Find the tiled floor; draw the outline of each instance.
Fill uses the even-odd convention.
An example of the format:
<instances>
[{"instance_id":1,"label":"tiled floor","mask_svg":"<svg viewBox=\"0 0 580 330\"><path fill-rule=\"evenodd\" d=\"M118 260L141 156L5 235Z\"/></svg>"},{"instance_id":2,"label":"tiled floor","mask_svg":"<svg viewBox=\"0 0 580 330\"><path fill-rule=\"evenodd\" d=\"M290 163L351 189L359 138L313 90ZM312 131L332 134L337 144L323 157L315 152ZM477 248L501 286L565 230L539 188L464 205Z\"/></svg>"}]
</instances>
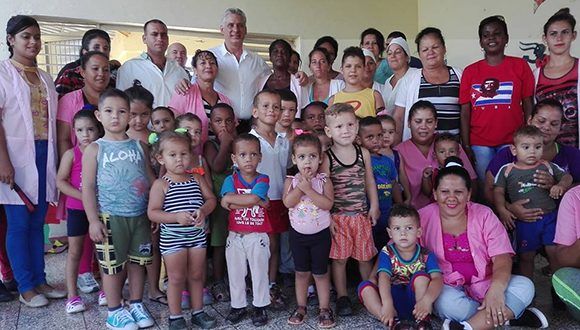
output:
<instances>
[{"instance_id":1,"label":"tiled floor","mask_svg":"<svg viewBox=\"0 0 580 330\"><path fill-rule=\"evenodd\" d=\"M104 321L106 314L106 308L97 306L96 302L97 294L82 295L88 307L87 311L81 314L67 315L64 308L65 300L52 301L48 307L39 309L33 309L25 307L16 301L0 304L0 329L4 330L21 329L105 329ZM548 278L537 273L536 278L537 297L535 305L545 312L550 322L550 329L580 329L580 324L572 319L566 312L552 311L549 295ZM356 304L355 315L347 318L337 318L337 329L383 329L382 325L371 317L360 305ZM66 257L66 253L58 255L51 255L46 258L48 281L59 288L64 289L64 278L63 271ZM230 308L226 302L206 307L206 311L218 320L217 329L239 329L254 328L249 319L235 326L228 325L224 318ZM147 301L144 303L156 320L156 325L151 329L167 329L168 308L164 306ZM274 329L290 329L286 322L289 315L296 304L290 301L287 311L269 312L270 321L266 327ZM314 307L309 312L306 322L301 328L306 329L317 329ZM440 325L440 322L435 322L434 326ZM543 265L540 260L538 266Z\"/></svg>"}]
</instances>

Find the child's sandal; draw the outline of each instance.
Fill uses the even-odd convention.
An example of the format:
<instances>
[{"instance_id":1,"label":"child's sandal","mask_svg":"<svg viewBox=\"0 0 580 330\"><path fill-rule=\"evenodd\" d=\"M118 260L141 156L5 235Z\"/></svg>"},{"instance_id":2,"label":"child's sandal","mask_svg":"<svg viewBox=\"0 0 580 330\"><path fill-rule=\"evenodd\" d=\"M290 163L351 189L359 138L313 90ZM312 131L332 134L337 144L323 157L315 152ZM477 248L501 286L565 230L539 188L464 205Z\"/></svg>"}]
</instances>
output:
<instances>
[{"instance_id":1,"label":"child's sandal","mask_svg":"<svg viewBox=\"0 0 580 330\"><path fill-rule=\"evenodd\" d=\"M299 325L303 324L307 312L305 306L298 306L289 318L288 320L288 324L291 325Z\"/></svg>"},{"instance_id":2,"label":"child's sandal","mask_svg":"<svg viewBox=\"0 0 580 330\"><path fill-rule=\"evenodd\" d=\"M320 310L318 323L318 327L322 329L324 329L333 328L336 324L332 310L329 308L321 308Z\"/></svg>"}]
</instances>

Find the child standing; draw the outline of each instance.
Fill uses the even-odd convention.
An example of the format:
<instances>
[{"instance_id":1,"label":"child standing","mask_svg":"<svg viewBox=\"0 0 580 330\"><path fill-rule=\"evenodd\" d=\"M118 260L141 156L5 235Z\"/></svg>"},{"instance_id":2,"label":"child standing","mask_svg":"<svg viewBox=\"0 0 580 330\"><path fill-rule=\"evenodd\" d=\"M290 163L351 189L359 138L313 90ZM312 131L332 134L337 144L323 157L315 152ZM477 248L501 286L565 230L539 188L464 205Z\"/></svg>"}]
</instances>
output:
<instances>
[{"instance_id":1,"label":"child standing","mask_svg":"<svg viewBox=\"0 0 580 330\"><path fill-rule=\"evenodd\" d=\"M289 161L290 143L284 134L276 133L275 128L281 114L281 99L278 93L270 90L264 90L255 95L253 107L253 116L255 120L255 127L249 132L260 140L262 159L258 166L258 171L267 175L270 181L270 188L268 192L269 204L267 210L272 229L269 234L271 255L269 265L270 294L273 308L278 309L284 308L284 298L281 290L276 281L280 256L280 234L288 231L289 226L288 211L282 202L284 182Z\"/></svg>"},{"instance_id":2,"label":"child standing","mask_svg":"<svg viewBox=\"0 0 580 330\"><path fill-rule=\"evenodd\" d=\"M333 238L330 255L333 260L332 265L333 278L337 293L336 309L339 316L352 315L352 305L347 295L346 270L346 264L349 258L353 258L359 262L359 270L362 278L366 280L370 274L372 266L371 260L377 253L372 237L372 229L380 215L376 185L373 175L369 151L354 144L358 130L358 123L352 106L342 103L338 103L328 107L326 111L326 134L333 139L333 145L327 152L328 157L323 165L323 172L329 173L334 187L334 205L332 211L331 231Z\"/></svg>"},{"instance_id":3,"label":"child standing","mask_svg":"<svg viewBox=\"0 0 580 330\"><path fill-rule=\"evenodd\" d=\"M215 326L216 320L203 311L203 287L205 280L206 247L207 243L205 226L206 218L213 210L217 202L210 187L202 176L196 173L188 174L188 169L191 165L192 158L191 149L191 140L187 133L183 134L172 131L167 131L160 134L157 141L154 145L154 153L157 161L165 167L167 173L162 177L154 182L151 189L148 210L148 215L152 221L160 223L160 248L169 278L168 293L169 311L170 309L169 325L170 329L188 329L182 314L181 303L181 295L186 285L191 295L191 305L193 310L191 316L192 324L205 329Z\"/></svg>"},{"instance_id":4,"label":"child standing","mask_svg":"<svg viewBox=\"0 0 580 330\"><path fill-rule=\"evenodd\" d=\"M409 187L405 171L403 169L403 161L400 156L398 151L393 149L392 147L396 137L396 121L391 115L382 115L378 115L377 118L380 122L382 127L383 139L380 154L387 156L393 160L397 171L398 180L397 184L393 187L395 196L396 195L400 194L403 201L407 206L410 202L410 196L409 189L404 189L404 187Z\"/></svg>"},{"instance_id":5,"label":"child standing","mask_svg":"<svg viewBox=\"0 0 580 330\"><path fill-rule=\"evenodd\" d=\"M281 100L281 113L280 118L276 124L275 131L279 133L286 133L286 138L291 141L294 139L295 135L292 125L295 119L297 111L297 99L295 94L291 91L286 89L281 90L277 91L280 96Z\"/></svg>"},{"instance_id":6,"label":"child standing","mask_svg":"<svg viewBox=\"0 0 580 330\"><path fill-rule=\"evenodd\" d=\"M329 306L330 294L330 281L328 271L328 260L331 244L331 236L329 228L331 219L330 212L334 199L334 192L332 184L325 173L318 173L319 166L322 161L322 147L318 138L310 133L297 136L293 144L292 162L298 167L299 173L293 177L288 177L285 182L284 189L284 203L289 209L289 216L291 225L290 234L290 245L294 259L295 269L295 291L298 306L288 320L290 325L299 325L303 323L306 316L307 290L311 274L316 284L320 309L318 327L323 328L329 328L335 326L334 316Z\"/></svg>"},{"instance_id":7,"label":"child standing","mask_svg":"<svg viewBox=\"0 0 580 330\"><path fill-rule=\"evenodd\" d=\"M358 297L370 313L391 329L402 329L400 321L405 320L415 321L413 329L431 329L428 318L432 310L433 303L439 295L443 286L441 271L438 266L436 256L425 248L419 245L418 240L421 235L419 216L418 212L411 206L396 204L391 211L387 231L393 242L381 248L376 268L376 275L371 280L363 281L358 287Z\"/></svg>"},{"instance_id":8,"label":"child standing","mask_svg":"<svg viewBox=\"0 0 580 330\"><path fill-rule=\"evenodd\" d=\"M385 234L387 226L387 222L393 202L398 203L402 203L402 197L397 182L397 170L394 162L390 157L380 154L382 148L383 136L381 123L377 118L369 116L364 118L359 121L359 129L358 133L361 145L370 152L372 169L377 189L380 216L376 224L372 229L375 247L379 250L387 244L389 238Z\"/></svg>"},{"instance_id":9,"label":"child standing","mask_svg":"<svg viewBox=\"0 0 580 330\"><path fill-rule=\"evenodd\" d=\"M520 259L520 273L533 279L534 259L537 251L540 247L544 246L552 267L556 256L554 241L557 212L557 204L555 200L561 198L564 193L571 185L573 180L570 174L565 173L559 166L541 159L543 151L543 134L536 126L524 126L514 133L514 145L510 146L512 153L517 159L514 163L504 165L496 175L494 193L494 202L500 218L509 231L515 227L517 246L517 253ZM506 209L505 192L513 203L522 199L529 199L528 207L538 208L542 210L543 215L540 219L531 222L516 219L514 215ZM537 170L547 171L555 178L555 184L548 190L540 187L534 180L534 176Z\"/></svg>"},{"instance_id":10,"label":"child standing","mask_svg":"<svg viewBox=\"0 0 580 330\"><path fill-rule=\"evenodd\" d=\"M146 144L148 143L148 139L150 132L147 126L151 118L151 114L153 105L154 97L147 89L141 86L139 82L135 82L133 86L124 91L130 99L130 115L129 128L127 131L127 135L131 138L142 142Z\"/></svg>"},{"instance_id":11,"label":"child standing","mask_svg":"<svg viewBox=\"0 0 580 330\"><path fill-rule=\"evenodd\" d=\"M449 157L458 157L460 148L459 143L456 136L450 133L445 132L437 135L434 141L434 153L439 167L434 169L434 168L430 166L425 168L423 171L421 189L423 194L427 196L432 196L433 190L433 184L439 170L440 169L445 167L446 159Z\"/></svg>"},{"instance_id":12,"label":"child standing","mask_svg":"<svg viewBox=\"0 0 580 330\"><path fill-rule=\"evenodd\" d=\"M229 218L229 233L226 244L226 260L229 271L229 283L231 298L231 309L226 319L233 324L240 322L246 316L246 284L245 279L249 265L251 276L254 311L252 317L253 326L262 326L267 324L268 319L265 308L270 304L270 297L268 283L268 267L270 255L269 240L268 234L271 230L269 214L264 207L268 204L269 176L257 172L257 167L263 157L260 150L261 143L256 136L249 134L242 134L234 139L232 159L236 168L233 174L227 177L223 184L221 193L222 197L221 204L224 208L230 211Z\"/></svg>"},{"instance_id":13,"label":"child standing","mask_svg":"<svg viewBox=\"0 0 580 330\"><path fill-rule=\"evenodd\" d=\"M170 108L162 106L157 106L159 107L154 108L151 114L151 121L152 127L154 132L160 133L169 130L174 130L176 125L175 120L175 114Z\"/></svg>"},{"instance_id":14,"label":"child standing","mask_svg":"<svg viewBox=\"0 0 580 330\"><path fill-rule=\"evenodd\" d=\"M363 80L365 61L365 57L361 48L357 47L348 47L344 52L342 59L342 71L345 83L345 88L331 97L328 104L330 106L335 103L345 103L349 104L354 108L355 114L358 118L363 118L369 116L375 116L384 109L384 102L380 93L370 88L365 88Z\"/></svg>"},{"instance_id":15,"label":"child standing","mask_svg":"<svg viewBox=\"0 0 580 330\"><path fill-rule=\"evenodd\" d=\"M57 175L57 187L63 194L67 195L66 203L67 211L67 232L69 247L65 272L68 295L68 299L66 305L66 312L70 314L84 311L86 307L77 291L77 283L79 263L84 249L84 242L85 238L88 233L89 223L82 204L81 183L82 155L86 147L91 143L98 139L101 134L100 126L94 114L94 111L88 110L81 110L74 115L72 123L77 144L74 148L67 150L62 157ZM98 291L98 284L96 288Z\"/></svg>"},{"instance_id":16,"label":"child standing","mask_svg":"<svg viewBox=\"0 0 580 330\"><path fill-rule=\"evenodd\" d=\"M98 109L95 113L97 118L103 125L105 132L103 137L86 147L82 163L82 198L89 224L89 231L91 238L96 244L98 259L103 272L102 279L108 307L107 327L111 329L133 329L151 327L155 322L142 304L144 284L144 265L151 263L151 236L150 223L146 216L147 201L150 184L154 177L149 164L149 156L145 145L128 137L125 131L129 122L130 102L126 94L118 89L109 89L101 94ZM122 290L126 270L128 274L130 289L130 308L128 312L121 304Z\"/></svg>"}]
</instances>

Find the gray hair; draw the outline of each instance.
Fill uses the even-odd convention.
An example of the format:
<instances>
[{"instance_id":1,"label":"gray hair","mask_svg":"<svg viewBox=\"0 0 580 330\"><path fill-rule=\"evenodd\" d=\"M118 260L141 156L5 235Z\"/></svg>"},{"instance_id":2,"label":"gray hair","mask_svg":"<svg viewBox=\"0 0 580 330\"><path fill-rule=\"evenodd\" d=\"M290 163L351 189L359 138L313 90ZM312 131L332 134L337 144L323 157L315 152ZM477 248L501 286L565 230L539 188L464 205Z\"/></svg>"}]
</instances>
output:
<instances>
[{"instance_id":1,"label":"gray hair","mask_svg":"<svg viewBox=\"0 0 580 330\"><path fill-rule=\"evenodd\" d=\"M224 26L226 20L229 15L237 15L243 18L243 22L245 26L246 22L246 16L244 12L239 8L227 8L224 12L224 14L222 18L220 26Z\"/></svg>"}]
</instances>

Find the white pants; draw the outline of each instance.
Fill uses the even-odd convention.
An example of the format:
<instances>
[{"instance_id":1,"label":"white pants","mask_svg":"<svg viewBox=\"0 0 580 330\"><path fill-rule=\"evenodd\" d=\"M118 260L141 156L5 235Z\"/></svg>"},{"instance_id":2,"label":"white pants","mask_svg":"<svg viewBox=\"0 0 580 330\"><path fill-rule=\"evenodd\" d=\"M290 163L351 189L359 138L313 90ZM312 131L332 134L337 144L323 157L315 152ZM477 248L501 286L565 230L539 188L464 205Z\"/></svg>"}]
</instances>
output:
<instances>
[{"instance_id":1,"label":"white pants","mask_svg":"<svg viewBox=\"0 0 580 330\"><path fill-rule=\"evenodd\" d=\"M252 283L253 303L254 307L263 307L270 304L269 282L268 271L270 254L269 245L269 239L267 233L254 233L242 234L230 231L226 243L226 258L231 300L231 307L236 308L243 308L247 306L245 276L246 278L248 265L250 269Z\"/></svg>"}]
</instances>

